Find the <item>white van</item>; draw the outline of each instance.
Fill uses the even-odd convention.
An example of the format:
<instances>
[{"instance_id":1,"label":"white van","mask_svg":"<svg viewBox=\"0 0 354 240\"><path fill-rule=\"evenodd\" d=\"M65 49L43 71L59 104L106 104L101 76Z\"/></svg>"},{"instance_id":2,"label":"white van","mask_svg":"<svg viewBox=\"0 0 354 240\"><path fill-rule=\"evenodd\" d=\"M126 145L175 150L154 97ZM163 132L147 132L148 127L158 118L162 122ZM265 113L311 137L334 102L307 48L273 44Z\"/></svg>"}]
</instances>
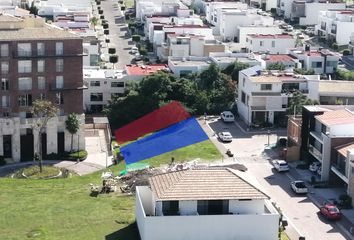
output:
<instances>
[{"instance_id":1,"label":"white van","mask_svg":"<svg viewBox=\"0 0 354 240\"><path fill-rule=\"evenodd\" d=\"M223 121L224 122L234 122L235 119L233 114L229 111L225 111L221 113L221 118Z\"/></svg>"}]
</instances>

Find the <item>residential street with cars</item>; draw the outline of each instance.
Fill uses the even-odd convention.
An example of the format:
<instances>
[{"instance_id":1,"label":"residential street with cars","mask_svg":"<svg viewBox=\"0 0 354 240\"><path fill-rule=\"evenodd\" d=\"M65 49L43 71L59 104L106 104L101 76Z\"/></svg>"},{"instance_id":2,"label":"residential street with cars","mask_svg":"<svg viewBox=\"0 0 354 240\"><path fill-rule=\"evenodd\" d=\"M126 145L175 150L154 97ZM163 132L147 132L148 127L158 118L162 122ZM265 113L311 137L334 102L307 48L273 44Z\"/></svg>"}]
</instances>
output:
<instances>
[{"instance_id":1,"label":"residential street with cars","mask_svg":"<svg viewBox=\"0 0 354 240\"><path fill-rule=\"evenodd\" d=\"M296 239L300 236L313 240L330 240L353 239L350 233L352 225L345 218L338 221L330 221L320 214L319 204L321 204L319 199L332 199L336 193L342 189L321 189L314 189L309 185L307 176L301 175L302 173L313 174L308 170L304 170L298 171L293 164L290 164L290 170L285 172L279 172L274 168L273 161L278 159L274 152L268 146L268 140L270 145L274 145L280 137L285 137L286 132L282 129L272 129L269 135L267 130L259 131L243 129L242 123L237 121L234 123L225 123L218 117L208 118L207 124L204 123L204 129L209 129L212 141L216 144L220 151L225 152L228 148L234 155L235 160L226 156L223 162L232 161L245 165L250 173L254 176L281 210L290 225L288 234L292 239ZM308 189L308 193L302 194L295 193L291 186L291 182L297 180L301 180L305 182ZM216 134L223 131L231 132L233 139L231 143L222 143Z\"/></svg>"}]
</instances>

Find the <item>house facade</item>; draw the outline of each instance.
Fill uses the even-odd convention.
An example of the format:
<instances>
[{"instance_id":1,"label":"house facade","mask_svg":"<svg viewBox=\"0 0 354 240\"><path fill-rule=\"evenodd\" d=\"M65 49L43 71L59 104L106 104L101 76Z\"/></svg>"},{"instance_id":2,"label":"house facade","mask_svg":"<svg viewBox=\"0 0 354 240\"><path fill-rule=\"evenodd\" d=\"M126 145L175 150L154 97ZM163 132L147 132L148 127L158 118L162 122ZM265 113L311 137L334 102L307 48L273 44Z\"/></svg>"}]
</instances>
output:
<instances>
[{"instance_id":1,"label":"house facade","mask_svg":"<svg viewBox=\"0 0 354 240\"><path fill-rule=\"evenodd\" d=\"M154 176L149 179L149 186L137 186L136 191L136 218L141 240L185 239L190 240L203 239L207 240L216 239L246 239L254 240L258 239L271 240L278 239L279 214L269 200L269 197L248 181L247 176L243 173L236 170L221 168L213 169L197 169L173 172ZM258 231L253 231L256 224ZM168 187L164 187L167 183Z\"/></svg>"},{"instance_id":2,"label":"house facade","mask_svg":"<svg viewBox=\"0 0 354 240\"><path fill-rule=\"evenodd\" d=\"M249 34L246 39L247 45L246 50L247 48L247 52L263 53L272 54L286 54L287 50L287 49L296 47L295 46L295 37L291 35L281 34L268 35L258 34Z\"/></svg>"}]
</instances>

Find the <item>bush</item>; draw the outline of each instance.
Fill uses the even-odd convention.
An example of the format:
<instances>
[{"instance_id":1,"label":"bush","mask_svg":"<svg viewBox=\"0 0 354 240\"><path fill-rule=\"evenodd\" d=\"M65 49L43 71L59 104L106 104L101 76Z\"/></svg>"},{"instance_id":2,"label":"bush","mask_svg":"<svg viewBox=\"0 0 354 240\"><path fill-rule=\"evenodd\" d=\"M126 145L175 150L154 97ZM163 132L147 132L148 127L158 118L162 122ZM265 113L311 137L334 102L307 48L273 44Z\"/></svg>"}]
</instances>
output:
<instances>
[{"instance_id":1,"label":"bush","mask_svg":"<svg viewBox=\"0 0 354 240\"><path fill-rule=\"evenodd\" d=\"M109 62L112 63L117 63L118 61L118 56L117 55L113 55L109 57Z\"/></svg>"},{"instance_id":2,"label":"bush","mask_svg":"<svg viewBox=\"0 0 354 240\"><path fill-rule=\"evenodd\" d=\"M342 208L349 209L352 207L352 205L351 207L352 199L349 195L345 194L343 194L339 196L339 204Z\"/></svg>"},{"instance_id":3,"label":"bush","mask_svg":"<svg viewBox=\"0 0 354 240\"><path fill-rule=\"evenodd\" d=\"M331 49L338 50L338 44L337 43L333 43L331 47L333 48Z\"/></svg>"},{"instance_id":4,"label":"bush","mask_svg":"<svg viewBox=\"0 0 354 240\"><path fill-rule=\"evenodd\" d=\"M350 55L350 50L348 49L344 49L342 53L345 57L346 56Z\"/></svg>"},{"instance_id":5,"label":"bush","mask_svg":"<svg viewBox=\"0 0 354 240\"><path fill-rule=\"evenodd\" d=\"M3 156L0 156L0 166L2 166L6 164L6 162Z\"/></svg>"},{"instance_id":6,"label":"bush","mask_svg":"<svg viewBox=\"0 0 354 240\"><path fill-rule=\"evenodd\" d=\"M110 39L105 39L106 44L107 43L110 43Z\"/></svg>"},{"instance_id":7,"label":"bush","mask_svg":"<svg viewBox=\"0 0 354 240\"><path fill-rule=\"evenodd\" d=\"M132 38L133 41L136 42L140 42L141 40L141 36L139 35L133 35Z\"/></svg>"},{"instance_id":8,"label":"bush","mask_svg":"<svg viewBox=\"0 0 354 240\"><path fill-rule=\"evenodd\" d=\"M147 55L147 49L145 48L140 48L139 53L140 51L140 54L144 56Z\"/></svg>"},{"instance_id":9,"label":"bush","mask_svg":"<svg viewBox=\"0 0 354 240\"><path fill-rule=\"evenodd\" d=\"M116 53L116 49L114 48L109 48L108 51L109 54L115 54Z\"/></svg>"},{"instance_id":10,"label":"bush","mask_svg":"<svg viewBox=\"0 0 354 240\"><path fill-rule=\"evenodd\" d=\"M80 150L82 151L78 151L70 153L69 154L70 160L75 160L79 159L81 161L85 160L87 157L87 151L85 150Z\"/></svg>"},{"instance_id":11,"label":"bush","mask_svg":"<svg viewBox=\"0 0 354 240\"><path fill-rule=\"evenodd\" d=\"M286 147L287 143L287 139L285 138L280 138L278 141L277 145L279 146L277 147Z\"/></svg>"},{"instance_id":12,"label":"bush","mask_svg":"<svg viewBox=\"0 0 354 240\"><path fill-rule=\"evenodd\" d=\"M79 158L80 161L85 160L87 157L87 152L86 150L82 150L78 152L66 152L59 154L52 153L45 156L44 157L43 159L48 160L75 160L75 161Z\"/></svg>"},{"instance_id":13,"label":"bush","mask_svg":"<svg viewBox=\"0 0 354 240\"><path fill-rule=\"evenodd\" d=\"M105 29L104 32L105 35L109 35L109 30L107 29Z\"/></svg>"},{"instance_id":14,"label":"bush","mask_svg":"<svg viewBox=\"0 0 354 240\"><path fill-rule=\"evenodd\" d=\"M106 18L102 15L100 15L100 19L103 20Z\"/></svg>"},{"instance_id":15,"label":"bush","mask_svg":"<svg viewBox=\"0 0 354 240\"><path fill-rule=\"evenodd\" d=\"M101 15L103 14L103 10L101 9L97 11L99 12L98 13Z\"/></svg>"},{"instance_id":16,"label":"bush","mask_svg":"<svg viewBox=\"0 0 354 240\"><path fill-rule=\"evenodd\" d=\"M108 29L109 26L108 23L103 23L102 25L103 29Z\"/></svg>"}]
</instances>

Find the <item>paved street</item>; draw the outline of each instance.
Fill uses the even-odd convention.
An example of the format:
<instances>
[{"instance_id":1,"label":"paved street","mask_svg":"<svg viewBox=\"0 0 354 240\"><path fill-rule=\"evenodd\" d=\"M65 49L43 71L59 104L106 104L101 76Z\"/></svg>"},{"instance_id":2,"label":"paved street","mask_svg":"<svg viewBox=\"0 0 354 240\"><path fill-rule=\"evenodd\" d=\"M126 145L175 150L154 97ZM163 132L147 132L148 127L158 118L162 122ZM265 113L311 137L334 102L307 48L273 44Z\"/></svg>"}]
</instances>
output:
<instances>
[{"instance_id":1,"label":"paved street","mask_svg":"<svg viewBox=\"0 0 354 240\"><path fill-rule=\"evenodd\" d=\"M129 52L129 51L134 44L131 40L128 30L128 28L125 22L124 16L117 5L117 1L109 0L101 1L101 7L104 13L105 18L108 22L109 26L109 37L112 45L116 47L117 54L119 58L118 63L114 65L116 69L124 69L124 65L130 64L133 57Z\"/></svg>"},{"instance_id":2,"label":"paved street","mask_svg":"<svg viewBox=\"0 0 354 240\"><path fill-rule=\"evenodd\" d=\"M282 174L275 172L272 166L271 161L274 156L271 151L264 150L268 143L268 134L264 131L258 134L249 133L239 127L235 124L226 124L214 118L209 120L207 125L202 121L200 121L201 125L208 133L220 151L225 152L228 148L234 153L238 162L245 165L250 173L255 177L281 209L286 216L293 229L294 227L299 230L300 235L305 236L307 240L338 240L347 239L339 226L343 220L341 220L339 224L328 221L319 215L319 209L311 200L310 195L315 193L310 193L306 196L298 196L293 193L290 188L290 181L299 177L293 168L289 173ZM233 135L234 139L232 143L222 143L213 135L213 131L216 133L223 130L228 131ZM284 135L286 131L272 130L269 139L270 144L276 143L277 139L277 135Z\"/></svg>"}]
</instances>

